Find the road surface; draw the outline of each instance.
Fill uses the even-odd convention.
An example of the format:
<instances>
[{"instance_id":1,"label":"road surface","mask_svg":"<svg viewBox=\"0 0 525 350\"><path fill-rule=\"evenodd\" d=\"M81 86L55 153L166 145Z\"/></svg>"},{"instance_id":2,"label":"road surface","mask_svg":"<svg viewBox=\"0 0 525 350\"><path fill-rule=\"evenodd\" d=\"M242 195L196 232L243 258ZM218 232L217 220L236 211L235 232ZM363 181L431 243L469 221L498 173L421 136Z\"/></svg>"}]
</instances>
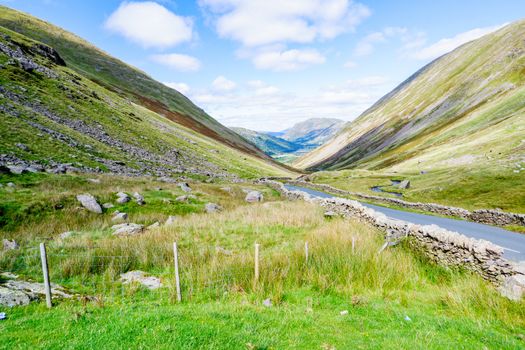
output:
<instances>
[{"instance_id":1,"label":"road surface","mask_svg":"<svg viewBox=\"0 0 525 350\"><path fill-rule=\"evenodd\" d=\"M416 224L427 225L433 224L451 231L458 232L466 236L478 239L484 239L498 245L504 249L504 257L510 260L517 261L525 260L525 234L522 234L510 231L497 227L468 221L441 217L388 208L376 205L360 202L364 206L371 208L386 215L391 218L402 220ZM296 190L306 192L315 197L324 198L331 198L335 196L322 192L303 187L295 186L286 184L285 187L290 190Z\"/></svg>"}]
</instances>

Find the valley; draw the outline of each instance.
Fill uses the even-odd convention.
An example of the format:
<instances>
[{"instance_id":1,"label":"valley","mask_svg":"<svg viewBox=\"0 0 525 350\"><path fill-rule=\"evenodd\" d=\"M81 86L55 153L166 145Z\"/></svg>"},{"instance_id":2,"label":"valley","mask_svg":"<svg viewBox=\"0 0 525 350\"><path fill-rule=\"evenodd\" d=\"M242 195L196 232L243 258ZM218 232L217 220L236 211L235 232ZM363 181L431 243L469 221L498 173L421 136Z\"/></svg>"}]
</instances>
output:
<instances>
[{"instance_id":1,"label":"valley","mask_svg":"<svg viewBox=\"0 0 525 350\"><path fill-rule=\"evenodd\" d=\"M246 41L233 55L235 63L229 72L245 69L245 58L260 69L270 62L269 82L248 79L241 84L219 75L208 88L191 86L182 81L194 75L196 81L210 78L225 56L201 56L202 62L187 54L173 53L170 36L205 20L211 31L213 22L231 18L220 11L205 14L205 1L194 4L202 11L192 17L176 16L166 8L168 2L123 2L99 29L90 29L104 44L116 40L107 25L117 13L135 5L158 15L150 17L139 12L141 32L126 32L125 50L137 44L130 39L150 34L146 27L167 25L171 31L158 32L133 50L151 54L133 63L156 72L156 76L176 76L176 80L156 80L151 75L109 54L75 34L31 15L0 5L0 348L62 349L519 349L525 347L525 20L518 20L467 41L427 64L353 120L344 107L346 98L367 104L381 80L378 77L348 80L340 92L335 85L319 89L319 109L309 108L311 100L283 92L272 83L282 77L317 77L311 81L319 86L328 76L316 71L326 62L331 65L342 54L327 47L321 51L290 49L275 55L267 50L286 48L284 42ZM226 125L254 125L256 130L268 130L258 121L260 110L296 117L270 124L269 131L254 130ZM208 42L210 35L194 33L187 47L176 48L187 53L199 52ZM408 46L408 30L389 27L372 44L387 43L397 31ZM170 68L150 68L155 56L170 56ZM339 29L324 23L318 34L326 41ZM355 62L344 63L345 69L365 70ZM330 16L322 5L312 18ZM225 40L229 26L222 29L216 40ZM284 111L281 98L290 104L290 115Z\"/></svg>"}]
</instances>

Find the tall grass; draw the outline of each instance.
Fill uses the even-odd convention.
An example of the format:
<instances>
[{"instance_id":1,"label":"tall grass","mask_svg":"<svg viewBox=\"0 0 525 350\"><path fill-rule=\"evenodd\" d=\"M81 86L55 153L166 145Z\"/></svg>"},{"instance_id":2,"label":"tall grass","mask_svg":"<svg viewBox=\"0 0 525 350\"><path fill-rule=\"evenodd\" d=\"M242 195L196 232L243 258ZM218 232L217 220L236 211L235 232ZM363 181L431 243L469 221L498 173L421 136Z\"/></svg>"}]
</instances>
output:
<instances>
[{"instance_id":1,"label":"tall grass","mask_svg":"<svg viewBox=\"0 0 525 350\"><path fill-rule=\"evenodd\" d=\"M270 298L274 304L286 303L300 295L305 299L333 297L346 299L356 303L374 300L386 300L406 306L422 304L431 309L464 317L501 320L525 326L525 309L522 303L513 303L500 297L495 288L471 273L443 268L433 264L409 248L406 244L378 253L383 241L381 233L372 227L355 221L339 219L325 220L319 207L299 202L272 202L247 206L240 206L219 214L194 214L179 218L174 225L161 227L136 237L122 238L103 236L94 241L88 233L64 242L49 243L51 278L55 282L85 293L96 293L109 287L121 288L118 282L119 273L139 269L161 277L166 286L165 292L174 294L172 242L178 241L184 300L188 302L206 302L212 300L259 300ZM0 255L1 268L39 279L39 262L35 250L33 257L21 263L24 251ZM261 245L260 278L254 282L254 245L257 241ZM304 242L309 242L309 259L306 263L304 249ZM356 243L352 250L352 239Z\"/></svg>"}]
</instances>

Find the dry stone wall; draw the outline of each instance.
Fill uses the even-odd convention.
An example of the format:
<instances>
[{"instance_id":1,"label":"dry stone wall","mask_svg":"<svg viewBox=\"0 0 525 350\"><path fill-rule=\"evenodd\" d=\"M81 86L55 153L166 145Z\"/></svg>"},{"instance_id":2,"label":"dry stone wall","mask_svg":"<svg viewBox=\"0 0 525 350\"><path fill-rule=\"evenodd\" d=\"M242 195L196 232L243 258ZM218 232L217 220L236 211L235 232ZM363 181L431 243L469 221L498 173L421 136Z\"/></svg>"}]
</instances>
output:
<instances>
[{"instance_id":1,"label":"dry stone wall","mask_svg":"<svg viewBox=\"0 0 525 350\"><path fill-rule=\"evenodd\" d=\"M357 201L341 198L315 199L305 192L288 190L281 182L264 179L258 182L269 186L278 191L287 198L291 200L304 200L314 202L329 210L346 217L352 217L361 219L380 229L387 234L399 237L405 236L411 238L410 242L422 250L428 256L439 264L446 266L459 266L479 274L484 278L500 286L501 293L514 300L520 299L525 291L525 265L507 260L503 256L503 249L488 241L471 238L458 233L446 230L435 225L419 225L400 220L392 219L370 208L365 207Z\"/></svg>"},{"instance_id":2,"label":"dry stone wall","mask_svg":"<svg viewBox=\"0 0 525 350\"><path fill-rule=\"evenodd\" d=\"M525 214L509 213L501 211L486 209L471 211L461 208L448 206L432 203L409 202L394 198L387 198L379 196L368 195L339 189L329 185L312 183L303 181L287 181L291 184L328 192L341 195L348 195L368 200L385 202L407 208L420 210L448 216L453 216L480 223L502 226L509 225L516 225L525 226Z\"/></svg>"}]
</instances>

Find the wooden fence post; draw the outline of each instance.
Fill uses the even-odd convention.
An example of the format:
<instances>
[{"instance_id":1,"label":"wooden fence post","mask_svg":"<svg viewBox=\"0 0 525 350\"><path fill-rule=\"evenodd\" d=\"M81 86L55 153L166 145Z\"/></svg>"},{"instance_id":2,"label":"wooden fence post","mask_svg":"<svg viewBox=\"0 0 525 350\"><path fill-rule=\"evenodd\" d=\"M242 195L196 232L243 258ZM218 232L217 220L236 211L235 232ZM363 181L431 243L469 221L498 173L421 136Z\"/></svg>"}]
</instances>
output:
<instances>
[{"instance_id":1,"label":"wooden fence post","mask_svg":"<svg viewBox=\"0 0 525 350\"><path fill-rule=\"evenodd\" d=\"M353 235L352 240L352 254L354 254L355 250L355 238Z\"/></svg>"},{"instance_id":2,"label":"wooden fence post","mask_svg":"<svg viewBox=\"0 0 525 350\"><path fill-rule=\"evenodd\" d=\"M306 264L308 264L309 252L308 242L305 242L305 260Z\"/></svg>"},{"instance_id":3,"label":"wooden fence post","mask_svg":"<svg viewBox=\"0 0 525 350\"><path fill-rule=\"evenodd\" d=\"M178 251L177 244L175 241L173 244L174 261L175 273L175 277L177 296L177 301L181 303L181 296L180 281L179 270L178 255Z\"/></svg>"},{"instance_id":4,"label":"wooden fence post","mask_svg":"<svg viewBox=\"0 0 525 350\"><path fill-rule=\"evenodd\" d=\"M44 284L46 299L46 303L48 308L52 308L52 302L51 289L49 277L49 273L47 259L46 248L44 243L40 243L40 251L42 267L43 274L44 280Z\"/></svg>"},{"instance_id":5,"label":"wooden fence post","mask_svg":"<svg viewBox=\"0 0 525 350\"><path fill-rule=\"evenodd\" d=\"M254 286L256 286L259 279L259 250L260 246L257 242L255 245L255 249L254 268L254 274L255 272L254 281Z\"/></svg>"}]
</instances>

